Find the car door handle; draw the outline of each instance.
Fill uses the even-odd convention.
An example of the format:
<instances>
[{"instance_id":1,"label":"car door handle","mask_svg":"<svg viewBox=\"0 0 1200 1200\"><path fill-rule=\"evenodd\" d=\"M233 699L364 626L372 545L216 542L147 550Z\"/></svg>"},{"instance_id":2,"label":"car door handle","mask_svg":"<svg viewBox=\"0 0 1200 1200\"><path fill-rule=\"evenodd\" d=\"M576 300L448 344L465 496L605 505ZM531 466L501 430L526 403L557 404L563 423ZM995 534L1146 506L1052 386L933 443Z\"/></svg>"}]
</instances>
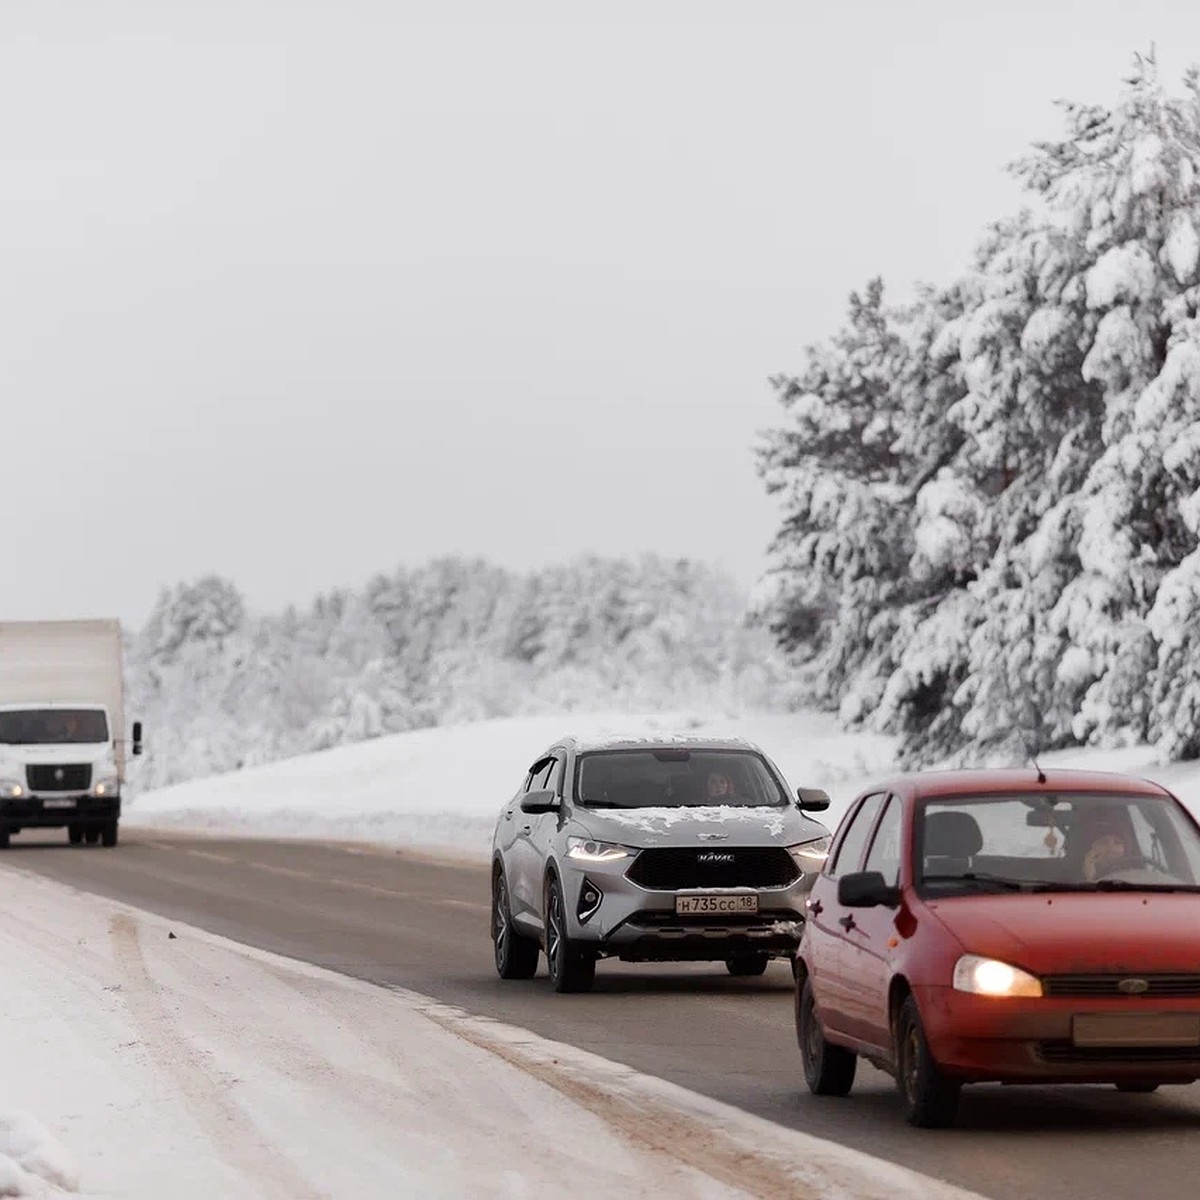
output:
<instances>
[{"instance_id":1,"label":"car door handle","mask_svg":"<svg viewBox=\"0 0 1200 1200\"><path fill-rule=\"evenodd\" d=\"M851 914L838 919L838 924L848 931L855 928L856 924L853 914Z\"/></svg>"},{"instance_id":2,"label":"car door handle","mask_svg":"<svg viewBox=\"0 0 1200 1200\"><path fill-rule=\"evenodd\" d=\"M813 901L811 900L807 902L807 906L810 912L815 916L819 916L823 911L823 905L819 900Z\"/></svg>"},{"instance_id":3,"label":"car door handle","mask_svg":"<svg viewBox=\"0 0 1200 1200\"><path fill-rule=\"evenodd\" d=\"M504 819L511 820L513 816L512 810L506 810L504 813Z\"/></svg>"},{"instance_id":4,"label":"car door handle","mask_svg":"<svg viewBox=\"0 0 1200 1200\"><path fill-rule=\"evenodd\" d=\"M523 826L523 833L531 833L531 825L527 824Z\"/></svg>"}]
</instances>

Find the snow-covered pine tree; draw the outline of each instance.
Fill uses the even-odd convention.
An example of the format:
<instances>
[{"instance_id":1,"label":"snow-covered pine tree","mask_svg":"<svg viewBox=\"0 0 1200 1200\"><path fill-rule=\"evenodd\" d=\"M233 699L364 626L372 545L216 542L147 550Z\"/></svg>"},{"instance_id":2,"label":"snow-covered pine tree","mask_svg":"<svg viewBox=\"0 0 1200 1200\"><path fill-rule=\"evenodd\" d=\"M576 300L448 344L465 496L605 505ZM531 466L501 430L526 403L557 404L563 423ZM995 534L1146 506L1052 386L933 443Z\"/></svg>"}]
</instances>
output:
<instances>
[{"instance_id":1,"label":"snow-covered pine tree","mask_svg":"<svg viewBox=\"0 0 1200 1200\"><path fill-rule=\"evenodd\" d=\"M821 663L873 664L883 687L848 686L849 672L831 671L828 700L904 735L904 757L913 765L954 757L1011 759L1048 746L1157 737L1168 754L1199 754L1200 638L1196 608L1200 514L1200 357L1197 322L1200 257L1200 93L1192 71L1182 97L1166 94L1152 59L1142 58L1114 110L1067 104L1067 137L1041 146L1015 169L1043 203L1043 212L996 224L982 245L975 269L946 294L959 302L934 336L910 351L908 369L886 394L919 445L896 442L893 484L914 497L906 537L888 541L907 561L885 561L881 579L894 613L871 612L855 589L864 556L843 457L858 454L853 401L824 382L848 375L853 360L845 336L810 354L809 384L784 391L785 406L813 394L774 439L770 487L785 499L777 555L784 565L774 624L785 646L802 641ZM878 632L885 621L893 627L889 651L882 652ZM812 498L836 497L835 514L822 513ZM817 455L822 435L843 441ZM940 421L952 432L941 438L927 434ZM928 390L940 370L944 387Z\"/></svg>"},{"instance_id":2,"label":"snow-covered pine tree","mask_svg":"<svg viewBox=\"0 0 1200 1200\"><path fill-rule=\"evenodd\" d=\"M786 424L770 433L758 452L758 467L768 492L780 498L784 520L771 549L772 601L766 618L786 650L806 647L816 656L810 672L814 701L837 705L876 651L891 642L891 614L906 601L906 570L911 551L911 505L906 486L906 462L896 448L903 427L904 405L897 382L905 373L905 342L883 302L883 282L874 278L863 292L850 295L848 323L827 346L809 347L805 369L797 376L778 376L771 381L786 414Z\"/></svg>"}]
</instances>

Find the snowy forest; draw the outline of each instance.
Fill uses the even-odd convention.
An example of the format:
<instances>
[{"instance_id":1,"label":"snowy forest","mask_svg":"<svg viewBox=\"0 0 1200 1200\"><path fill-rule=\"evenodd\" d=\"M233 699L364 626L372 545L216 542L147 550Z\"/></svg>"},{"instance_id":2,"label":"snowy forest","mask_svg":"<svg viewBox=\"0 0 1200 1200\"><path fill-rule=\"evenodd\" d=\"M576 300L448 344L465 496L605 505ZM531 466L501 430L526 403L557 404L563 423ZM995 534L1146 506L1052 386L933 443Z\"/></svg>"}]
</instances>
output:
<instances>
[{"instance_id":1,"label":"snowy forest","mask_svg":"<svg viewBox=\"0 0 1200 1200\"><path fill-rule=\"evenodd\" d=\"M128 636L129 712L146 723L152 750L139 766L138 786L152 787L419 727L495 717L585 710L739 712L793 707L801 702L796 683L771 635L748 618L746 596L722 570L689 561L647 556L634 559L584 558L533 573L515 573L483 561L449 558L379 576L360 591L342 590L320 597L306 610L254 616L231 581L209 576L163 590L144 629Z\"/></svg>"},{"instance_id":2,"label":"snowy forest","mask_svg":"<svg viewBox=\"0 0 1200 1200\"><path fill-rule=\"evenodd\" d=\"M1200 757L1200 77L1192 70L1176 92L1161 84L1153 58L1138 56L1113 109L1066 103L1063 140L1038 144L1012 168L1029 192L1028 208L986 230L969 271L946 286L924 286L906 303L890 303L878 278L851 297L845 325L829 342L808 348L800 372L774 378L783 418L756 453L764 482L782 508L761 608L782 645L804 658L804 675L847 724L899 735L904 764L1024 762L1032 751L1088 744L1156 743L1164 760Z\"/></svg>"},{"instance_id":3,"label":"snowy forest","mask_svg":"<svg viewBox=\"0 0 1200 1200\"><path fill-rule=\"evenodd\" d=\"M720 567L659 557L579 560L524 574L483 561L449 558L379 576L360 591L340 590L279 614L252 615L232 582L211 576L164 590L145 629L129 636L130 706L155 738L139 784L153 786L418 727L501 716L601 708L628 711L702 709L709 714L819 707L838 712L846 725L898 736L902 765L1019 763L1048 748L1153 742L1164 759L1200 758L1200 73L1190 72L1176 92L1160 83L1154 58L1138 56L1114 108L1064 103L1065 134L1010 167L1028 191L1028 207L986 229L963 276L893 302L877 278L852 295L841 331L805 352L800 371L773 377L780 422L751 453L781 519L753 605Z\"/></svg>"}]
</instances>

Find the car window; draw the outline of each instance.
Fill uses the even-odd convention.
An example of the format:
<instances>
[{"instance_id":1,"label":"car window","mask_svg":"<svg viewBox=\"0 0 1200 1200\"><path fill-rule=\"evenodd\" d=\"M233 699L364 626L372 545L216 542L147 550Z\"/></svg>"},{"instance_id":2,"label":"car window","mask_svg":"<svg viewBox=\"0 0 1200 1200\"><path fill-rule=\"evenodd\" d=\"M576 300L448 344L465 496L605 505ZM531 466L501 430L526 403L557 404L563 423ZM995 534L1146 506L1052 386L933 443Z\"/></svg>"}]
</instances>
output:
<instances>
[{"instance_id":1,"label":"car window","mask_svg":"<svg viewBox=\"0 0 1200 1200\"><path fill-rule=\"evenodd\" d=\"M863 867L864 871L879 871L888 885L894 886L899 882L900 848L902 825L902 804L898 797L893 795L888 798L887 805L877 827Z\"/></svg>"},{"instance_id":2,"label":"car window","mask_svg":"<svg viewBox=\"0 0 1200 1200\"><path fill-rule=\"evenodd\" d=\"M561 795L563 778L564 762L562 756L555 756L551 763L544 787L553 790L556 794Z\"/></svg>"},{"instance_id":3,"label":"car window","mask_svg":"<svg viewBox=\"0 0 1200 1200\"><path fill-rule=\"evenodd\" d=\"M884 793L876 793L867 797L853 814L836 847L827 873L832 878L836 878L841 874L857 870L874 821L884 798Z\"/></svg>"}]
</instances>

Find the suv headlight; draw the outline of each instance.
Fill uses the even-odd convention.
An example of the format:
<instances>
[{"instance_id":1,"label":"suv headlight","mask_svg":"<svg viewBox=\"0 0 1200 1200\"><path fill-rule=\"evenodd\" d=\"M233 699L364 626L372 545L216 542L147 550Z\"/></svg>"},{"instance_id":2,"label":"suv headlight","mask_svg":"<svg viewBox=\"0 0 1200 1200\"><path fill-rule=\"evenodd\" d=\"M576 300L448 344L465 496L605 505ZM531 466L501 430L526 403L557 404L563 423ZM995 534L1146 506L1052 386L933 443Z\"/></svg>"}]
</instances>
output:
<instances>
[{"instance_id":1,"label":"suv headlight","mask_svg":"<svg viewBox=\"0 0 1200 1200\"><path fill-rule=\"evenodd\" d=\"M616 861L630 856L631 852L628 848L617 844L580 837L569 837L566 857L575 861L595 864Z\"/></svg>"},{"instance_id":2,"label":"suv headlight","mask_svg":"<svg viewBox=\"0 0 1200 1200\"><path fill-rule=\"evenodd\" d=\"M828 856L831 845L831 837L823 836L810 841L787 847L788 851L803 871L807 873L820 871Z\"/></svg>"},{"instance_id":3,"label":"suv headlight","mask_svg":"<svg viewBox=\"0 0 1200 1200\"><path fill-rule=\"evenodd\" d=\"M27 794L24 785L17 781L13 780L0 780L0 799L18 799L22 798Z\"/></svg>"},{"instance_id":4,"label":"suv headlight","mask_svg":"<svg viewBox=\"0 0 1200 1200\"><path fill-rule=\"evenodd\" d=\"M953 985L955 990L991 997L1040 997L1044 994L1040 980L1024 970L1003 962L977 955L967 954L959 958L954 968Z\"/></svg>"},{"instance_id":5,"label":"suv headlight","mask_svg":"<svg viewBox=\"0 0 1200 1200\"><path fill-rule=\"evenodd\" d=\"M119 779L115 776L112 776L103 778L94 784L93 791L97 797L112 796L117 793L119 786Z\"/></svg>"}]
</instances>

